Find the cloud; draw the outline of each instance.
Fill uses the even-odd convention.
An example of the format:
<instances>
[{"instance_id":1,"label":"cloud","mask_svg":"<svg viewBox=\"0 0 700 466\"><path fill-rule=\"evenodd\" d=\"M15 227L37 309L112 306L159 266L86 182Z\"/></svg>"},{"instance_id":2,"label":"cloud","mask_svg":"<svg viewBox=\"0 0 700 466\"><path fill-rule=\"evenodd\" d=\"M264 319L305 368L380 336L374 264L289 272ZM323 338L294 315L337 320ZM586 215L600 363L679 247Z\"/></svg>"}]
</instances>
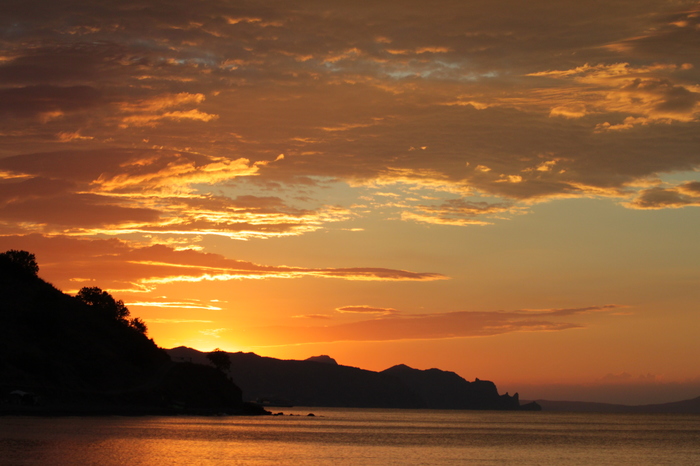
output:
<instances>
[{"instance_id":1,"label":"cloud","mask_svg":"<svg viewBox=\"0 0 700 466\"><path fill-rule=\"evenodd\" d=\"M14 228L16 233L44 232L85 236L131 234L154 235L170 237L195 234L225 236L240 239L301 234L319 229L323 224L348 219L349 211L335 206L322 206L317 209L300 209L287 205L280 197L244 195L233 197L212 194L210 187L230 182L240 177L256 176L267 162L252 163L244 158L232 159L164 150L113 150L71 151L30 154L0 159L4 182L0 178L0 219L4 220L7 232Z\"/></svg>"},{"instance_id":2,"label":"cloud","mask_svg":"<svg viewBox=\"0 0 700 466\"><path fill-rule=\"evenodd\" d=\"M700 182L698 181L694 181L692 182L688 182L683 184L678 188L682 191L688 193L692 195L700 195Z\"/></svg>"},{"instance_id":3,"label":"cloud","mask_svg":"<svg viewBox=\"0 0 700 466\"><path fill-rule=\"evenodd\" d=\"M185 120L207 122L218 118L218 115L212 114L208 114L197 109L177 109L186 106L200 104L206 97L202 94L179 93L177 94L166 94L135 102L123 102L120 106L120 111L127 115L121 118L120 126L124 128L132 125L139 126L153 126L163 120L173 120L178 121Z\"/></svg>"},{"instance_id":4,"label":"cloud","mask_svg":"<svg viewBox=\"0 0 700 466\"><path fill-rule=\"evenodd\" d=\"M214 329L202 330L198 333L200 333L207 336L215 338L221 338L220 334L228 330L230 330L226 328L218 328Z\"/></svg>"},{"instance_id":5,"label":"cloud","mask_svg":"<svg viewBox=\"0 0 700 466\"><path fill-rule=\"evenodd\" d=\"M127 302L128 306L145 307L167 308L188 309L213 310L221 310L223 308L209 304L205 304L192 300L193 301L177 302L155 301L133 301Z\"/></svg>"},{"instance_id":6,"label":"cloud","mask_svg":"<svg viewBox=\"0 0 700 466\"><path fill-rule=\"evenodd\" d=\"M291 278L311 277L328 278L337 278L360 281L430 281L448 279L444 275L436 273L418 273L402 270L378 268L321 268L311 269L298 267L272 266L261 266L236 261L235 265L230 268L202 268L183 266L179 264L144 262L139 262L134 264L148 267L151 271L160 270L156 275L142 279L138 283L148 285L182 282L225 281L244 279ZM191 269L189 273L177 273L179 268ZM170 273L165 272L170 269Z\"/></svg>"},{"instance_id":7,"label":"cloud","mask_svg":"<svg viewBox=\"0 0 700 466\"><path fill-rule=\"evenodd\" d=\"M481 220L475 220L475 218L489 214L491 215L500 214L513 211L514 207L511 202L491 203L483 201L470 201L463 198L458 199L450 199L437 206L420 205L415 208L419 213L409 212L402 212L402 218L409 219L425 223L448 225L462 225L471 224L484 225L489 223Z\"/></svg>"},{"instance_id":8,"label":"cloud","mask_svg":"<svg viewBox=\"0 0 700 466\"><path fill-rule=\"evenodd\" d=\"M694 121L697 117L700 94L694 85L674 83L670 76L693 68L691 64L673 65L656 64L644 67L632 67L626 63L592 65L587 64L568 70L539 72L528 74L535 77L549 77L559 79L571 79L580 86L571 88L570 92L578 94L588 94L584 101L578 104L570 103L562 107L553 107L549 115L581 118L590 112L603 113L624 113L633 115L626 119L630 128L637 121L647 123L651 122ZM570 102L574 102L573 95Z\"/></svg>"},{"instance_id":9,"label":"cloud","mask_svg":"<svg viewBox=\"0 0 700 466\"><path fill-rule=\"evenodd\" d=\"M626 382L632 379L632 375L628 373L624 372L619 374L614 374L610 373L605 376L600 380L603 382Z\"/></svg>"},{"instance_id":10,"label":"cloud","mask_svg":"<svg viewBox=\"0 0 700 466\"><path fill-rule=\"evenodd\" d=\"M347 306L336 308L336 311L342 313L374 314L377 315L391 315L399 313L396 309L390 308L380 308L363 305L357 305L355 306Z\"/></svg>"},{"instance_id":11,"label":"cloud","mask_svg":"<svg viewBox=\"0 0 700 466\"><path fill-rule=\"evenodd\" d=\"M0 89L0 114L17 118L38 118L42 123L72 113L94 108L107 103L99 90L86 85L65 87L48 85L37 85Z\"/></svg>"},{"instance_id":12,"label":"cloud","mask_svg":"<svg viewBox=\"0 0 700 466\"><path fill-rule=\"evenodd\" d=\"M13 200L0 208L0 216L5 223L15 223L26 232L47 231L46 225L50 224L54 231L69 231L74 228L86 229L97 228L107 229L118 224L122 229L136 228L157 221L160 216L155 209L127 206L120 202L101 196L89 194L71 194L62 196L33 196L29 199Z\"/></svg>"},{"instance_id":13,"label":"cloud","mask_svg":"<svg viewBox=\"0 0 700 466\"><path fill-rule=\"evenodd\" d=\"M210 2L203 6L174 0L165 12L150 0L136 7L118 2L96 4L82 0L36 8L15 0L0 6L5 36L0 62L0 114L11 117L0 120L0 170L14 164L17 172L80 184L78 193L113 197L82 200L90 205L110 205L113 212L98 231L84 226L70 234L190 234L194 229L239 239L306 233L350 217L347 204L318 202L300 207L294 198L323 199L323 191L331 182L351 186L348 196L361 197L369 187L393 187L439 198L434 204L398 203L385 211L389 217L424 223L467 226L487 224L498 218L524 212L532 203L565 197L635 197L632 185L664 173L692 170L700 166L696 137L699 110L697 2L619 1L591 7L573 2L503 0L500 4L478 0L467 11L457 2L441 1L434 6L411 0L398 9L384 2L368 5L342 1L323 11L304 5ZM249 185L278 190L257 195L282 199L276 213L243 219L231 213L237 208L221 199L246 195L232 187L242 177L254 178ZM211 213L182 211L195 197L226 207ZM136 208L157 212L157 221L132 218ZM455 196L472 203L489 202L486 208L449 205ZM82 154L55 152L57 145L86 149ZM41 227L52 233L69 233L49 220ZM556 170L535 170L548 160L557 160ZM31 217L20 231L40 231Z\"/></svg>"},{"instance_id":14,"label":"cloud","mask_svg":"<svg viewBox=\"0 0 700 466\"><path fill-rule=\"evenodd\" d=\"M680 208L690 206L700 206L700 192L698 189L699 182L690 182L673 188L666 188L656 187L644 190L634 199L626 204L629 208L648 210L670 208Z\"/></svg>"},{"instance_id":15,"label":"cloud","mask_svg":"<svg viewBox=\"0 0 700 466\"><path fill-rule=\"evenodd\" d=\"M181 324L204 323L211 323L214 321L208 320L182 319L153 318L152 318L147 319L148 324ZM132 306L135 304L128 304Z\"/></svg>"},{"instance_id":16,"label":"cloud","mask_svg":"<svg viewBox=\"0 0 700 466\"><path fill-rule=\"evenodd\" d=\"M605 305L580 308L483 312L464 311L426 314L399 314L392 312L373 319L320 327L267 327L256 329L250 329L251 339L250 344L259 346L346 341L383 341L441 339L491 336L515 332L543 332L585 328L584 324L557 321L558 318L578 316L594 312L609 312L624 306L616 305ZM352 312L379 314L375 309L364 306L351 306Z\"/></svg>"},{"instance_id":17,"label":"cloud","mask_svg":"<svg viewBox=\"0 0 700 466\"><path fill-rule=\"evenodd\" d=\"M151 291L160 284L251 279L332 278L348 280L373 281L431 281L449 279L443 274L371 267L333 268L312 268L256 264L252 262L229 259L217 254L205 253L194 250L179 250L163 245L144 247L135 246L118 240L84 240L62 236L46 238L38 234L24 236L0 236L0 249L25 249L35 254L42 270L42 274L67 293L82 282L81 277L90 277L90 286L97 282L102 289L138 292ZM158 307L176 307L203 306L198 303L172 303L157 301L134 301L139 305ZM207 304L207 308L218 307Z\"/></svg>"}]
</instances>

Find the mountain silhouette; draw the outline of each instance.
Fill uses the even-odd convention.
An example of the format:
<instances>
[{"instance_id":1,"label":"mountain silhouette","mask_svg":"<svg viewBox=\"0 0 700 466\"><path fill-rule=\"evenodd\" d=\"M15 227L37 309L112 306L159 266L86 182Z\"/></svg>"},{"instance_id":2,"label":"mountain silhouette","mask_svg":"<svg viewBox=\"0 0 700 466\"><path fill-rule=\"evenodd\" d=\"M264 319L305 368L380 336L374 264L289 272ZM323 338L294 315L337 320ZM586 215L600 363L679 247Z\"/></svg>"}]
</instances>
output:
<instances>
[{"instance_id":1,"label":"mountain silhouette","mask_svg":"<svg viewBox=\"0 0 700 466\"><path fill-rule=\"evenodd\" d=\"M323 362L311 361L282 360L259 356L253 353L229 353L231 363L230 372L232 379L243 391L243 399L253 401L270 402L275 405L323 406L346 407L401 408L424 407L422 400L395 377L357 368ZM190 348L178 347L168 351L174 361L205 362L206 354Z\"/></svg>"},{"instance_id":2,"label":"mountain silhouette","mask_svg":"<svg viewBox=\"0 0 700 466\"><path fill-rule=\"evenodd\" d=\"M229 353L231 363L230 374L234 381L242 390L244 399L262 401L274 405L324 406L329 407L462 409L517 410L535 410L540 407L535 403L520 406L517 395L499 395L493 382L477 380L470 383L454 373L433 369L422 371L403 365L396 366L381 372L368 371L354 367L340 365L328 356L313 357L303 361L262 357L252 353ZM206 363L206 354L191 348L178 347L167 351L174 360Z\"/></svg>"}]
</instances>

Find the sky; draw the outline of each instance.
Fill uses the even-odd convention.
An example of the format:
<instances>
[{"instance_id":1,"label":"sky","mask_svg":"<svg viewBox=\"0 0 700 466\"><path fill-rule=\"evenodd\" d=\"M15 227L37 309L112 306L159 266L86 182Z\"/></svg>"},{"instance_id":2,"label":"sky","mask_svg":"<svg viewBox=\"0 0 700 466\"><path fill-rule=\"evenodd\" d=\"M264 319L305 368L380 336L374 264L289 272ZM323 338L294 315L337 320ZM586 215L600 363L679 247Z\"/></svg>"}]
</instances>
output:
<instances>
[{"instance_id":1,"label":"sky","mask_svg":"<svg viewBox=\"0 0 700 466\"><path fill-rule=\"evenodd\" d=\"M188 346L206 351L218 348L292 360L326 353L345 365L380 371L397 364L454 371L466 379L483 378L522 398L569 399L637 404L673 401L700 396L700 4L695 0L480 0L392 1L62 0L4 0L0 5L0 250L21 249L35 253L41 277L71 295L87 285L107 290L147 323L149 334L161 347Z\"/></svg>"}]
</instances>

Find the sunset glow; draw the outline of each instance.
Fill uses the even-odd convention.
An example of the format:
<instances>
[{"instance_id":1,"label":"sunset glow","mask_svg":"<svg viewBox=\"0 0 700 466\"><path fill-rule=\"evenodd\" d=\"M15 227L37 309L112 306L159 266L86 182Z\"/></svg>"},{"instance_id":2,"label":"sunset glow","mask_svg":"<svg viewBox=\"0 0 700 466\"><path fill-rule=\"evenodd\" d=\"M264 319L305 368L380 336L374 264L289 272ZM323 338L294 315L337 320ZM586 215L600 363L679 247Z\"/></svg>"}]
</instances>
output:
<instances>
[{"instance_id":1,"label":"sunset glow","mask_svg":"<svg viewBox=\"0 0 700 466\"><path fill-rule=\"evenodd\" d=\"M56 2L5 0L0 9L0 248L34 252L43 278L68 294L90 285L109 291L147 324L149 335L162 347L220 348L288 359L328 354L342 364L380 371L398 363L453 371L468 379L488 379L524 398L578 396L580 387L594 387L596 402L621 388L640 391L639 402L671 401L700 395L700 23L698 0L543 1L485 0L421 2L291 1Z\"/></svg>"}]
</instances>

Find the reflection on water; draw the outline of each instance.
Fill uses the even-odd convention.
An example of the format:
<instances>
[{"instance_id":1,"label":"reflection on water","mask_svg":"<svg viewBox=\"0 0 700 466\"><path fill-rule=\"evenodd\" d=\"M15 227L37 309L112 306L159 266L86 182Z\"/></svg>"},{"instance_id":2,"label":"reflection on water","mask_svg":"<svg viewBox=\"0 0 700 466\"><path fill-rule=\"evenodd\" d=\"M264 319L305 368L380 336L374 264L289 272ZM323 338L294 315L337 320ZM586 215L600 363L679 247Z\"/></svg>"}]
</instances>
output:
<instances>
[{"instance_id":1,"label":"reflection on water","mask_svg":"<svg viewBox=\"0 0 700 466\"><path fill-rule=\"evenodd\" d=\"M653 465L664 464L700 464L700 416L668 415L642 415L444 411L331 409L312 408L317 417L307 417L308 410L285 410L302 416L269 417L152 417L50 418L0 417L0 464L5 465L299 465L388 465L519 464L523 465L548 464L598 465L603 464Z\"/></svg>"}]
</instances>

